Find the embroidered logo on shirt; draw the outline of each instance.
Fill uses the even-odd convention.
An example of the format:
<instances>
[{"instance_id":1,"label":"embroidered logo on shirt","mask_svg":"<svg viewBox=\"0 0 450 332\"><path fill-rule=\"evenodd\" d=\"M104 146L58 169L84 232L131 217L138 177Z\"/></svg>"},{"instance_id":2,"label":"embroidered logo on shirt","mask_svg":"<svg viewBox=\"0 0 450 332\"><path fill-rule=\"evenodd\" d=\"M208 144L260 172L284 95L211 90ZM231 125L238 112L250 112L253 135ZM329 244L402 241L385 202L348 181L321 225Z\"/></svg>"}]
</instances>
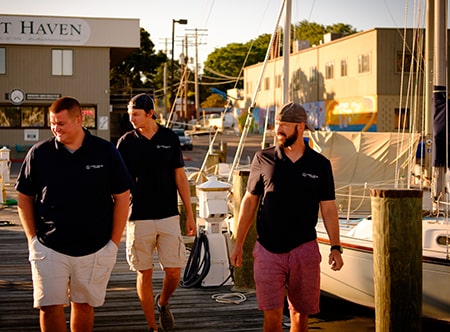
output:
<instances>
[{"instance_id":1,"label":"embroidered logo on shirt","mask_svg":"<svg viewBox=\"0 0 450 332\"><path fill-rule=\"evenodd\" d=\"M93 169L99 169L104 167L104 165L86 165L86 169L88 170Z\"/></svg>"},{"instance_id":2,"label":"embroidered logo on shirt","mask_svg":"<svg viewBox=\"0 0 450 332\"><path fill-rule=\"evenodd\" d=\"M163 149L169 149L172 147L169 145L158 145L156 146L159 150L160 148Z\"/></svg>"},{"instance_id":3,"label":"embroidered logo on shirt","mask_svg":"<svg viewBox=\"0 0 450 332\"><path fill-rule=\"evenodd\" d=\"M317 179L320 177L317 175L305 173L303 171L302 176L304 177L308 177L312 179Z\"/></svg>"}]
</instances>

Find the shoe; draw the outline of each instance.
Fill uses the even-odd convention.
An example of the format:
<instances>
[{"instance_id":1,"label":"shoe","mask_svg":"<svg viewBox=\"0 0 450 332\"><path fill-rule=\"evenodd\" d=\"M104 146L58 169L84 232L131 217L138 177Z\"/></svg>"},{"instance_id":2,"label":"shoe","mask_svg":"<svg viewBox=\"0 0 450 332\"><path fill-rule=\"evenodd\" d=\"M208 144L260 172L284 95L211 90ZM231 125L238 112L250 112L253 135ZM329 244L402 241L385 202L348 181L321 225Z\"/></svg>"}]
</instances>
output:
<instances>
[{"instance_id":1,"label":"shoe","mask_svg":"<svg viewBox=\"0 0 450 332\"><path fill-rule=\"evenodd\" d=\"M160 315L159 316L159 323L160 325L164 331L170 331L173 329L174 323L174 317L170 310L170 306L171 305L167 304L163 306L160 306L159 303L160 294L155 295L155 304Z\"/></svg>"}]
</instances>

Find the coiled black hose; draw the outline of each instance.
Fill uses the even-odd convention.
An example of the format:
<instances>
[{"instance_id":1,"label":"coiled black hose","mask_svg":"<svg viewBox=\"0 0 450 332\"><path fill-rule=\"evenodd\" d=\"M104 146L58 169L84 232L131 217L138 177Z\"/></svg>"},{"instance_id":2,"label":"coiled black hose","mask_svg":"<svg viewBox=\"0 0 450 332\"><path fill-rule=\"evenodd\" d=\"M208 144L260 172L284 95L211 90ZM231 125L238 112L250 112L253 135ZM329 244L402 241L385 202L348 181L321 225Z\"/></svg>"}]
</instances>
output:
<instances>
[{"instance_id":1,"label":"coiled black hose","mask_svg":"<svg viewBox=\"0 0 450 332\"><path fill-rule=\"evenodd\" d=\"M208 238L204 232L201 232L195 239L187 262L182 281L180 282L180 286L184 288L189 288L196 287L200 286L202 281L206 276L209 272L211 264L210 259L210 254ZM202 247L203 249L203 258L202 255Z\"/></svg>"}]
</instances>

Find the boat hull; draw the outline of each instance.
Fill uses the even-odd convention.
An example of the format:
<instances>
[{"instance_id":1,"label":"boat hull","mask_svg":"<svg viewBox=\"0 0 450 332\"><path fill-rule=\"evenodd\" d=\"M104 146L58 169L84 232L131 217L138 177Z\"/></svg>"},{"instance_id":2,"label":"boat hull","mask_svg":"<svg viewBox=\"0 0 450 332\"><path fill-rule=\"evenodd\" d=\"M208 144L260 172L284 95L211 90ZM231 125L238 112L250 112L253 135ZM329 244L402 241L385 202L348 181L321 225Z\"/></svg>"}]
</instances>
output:
<instances>
[{"instance_id":1,"label":"boat hull","mask_svg":"<svg viewBox=\"0 0 450 332\"><path fill-rule=\"evenodd\" d=\"M373 267L373 250L372 241L350 237L341 236L341 244L344 248L344 266L342 270L337 272L332 270L328 264L328 258L330 245L325 230L318 230L319 246L322 257L321 268L321 290L334 296L365 306L373 308L375 305ZM426 317L450 322L450 260L430 257L428 258L424 256L423 263L423 299L422 314Z\"/></svg>"}]
</instances>

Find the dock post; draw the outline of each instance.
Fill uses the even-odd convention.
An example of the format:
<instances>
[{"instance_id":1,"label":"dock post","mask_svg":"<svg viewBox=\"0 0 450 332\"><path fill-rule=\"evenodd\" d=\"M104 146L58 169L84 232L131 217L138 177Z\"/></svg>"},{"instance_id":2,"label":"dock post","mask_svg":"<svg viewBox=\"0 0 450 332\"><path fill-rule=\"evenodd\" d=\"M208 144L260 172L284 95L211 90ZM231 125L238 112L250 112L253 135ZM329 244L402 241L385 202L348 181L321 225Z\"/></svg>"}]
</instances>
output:
<instances>
[{"instance_id":1,"label":"dock post","mask_svg":"<svg viewBox=\"0 0 450 332\"><path fill-rule=\"evenodd\" d=\"M234 269L234 285L233 290L238 291L246 291L255 289L255 284L253 274L253 257L252 253L256 240L256 222L254 221L249 231L243 246L242 266L238 268ZM250 171L245 169L237 169L233 171L233 190L234 224L232 231L234 235L238 227L238 218L241 202L246 190L247 183ZM231 239L231 243L234 244L233 237Z\"/></svg>"},{"instance_id":2,"label":"dock post","mask_svg":"<svg viewBox=\"0 0 450 332\"><path fill-rule=\"evenodd\" d=\"M423 191L419 190L370 189L373 224L373 257L375 304L375 323L376 331L390 332L403 331L421 331L422 323L422 205Z\"/></svg>"},{"instance_id":3,"label":"dock post","mask_svg":"<svg viewBox=\"0 0 450 332\"><path fill-rule=\"evenodd\" d=\"M189 186L190 194L191 206L194 216L194 220L196 223L197 219L196 212L197 208L197 204L198 200L196 190L196 182L193 180L189 180ZM180 217L180 227L182 235L184 236L187 234L186 229L186 210L184 205L181 199L181 197L178 193L178 209Z\"/></svg>"}]
</instances>

